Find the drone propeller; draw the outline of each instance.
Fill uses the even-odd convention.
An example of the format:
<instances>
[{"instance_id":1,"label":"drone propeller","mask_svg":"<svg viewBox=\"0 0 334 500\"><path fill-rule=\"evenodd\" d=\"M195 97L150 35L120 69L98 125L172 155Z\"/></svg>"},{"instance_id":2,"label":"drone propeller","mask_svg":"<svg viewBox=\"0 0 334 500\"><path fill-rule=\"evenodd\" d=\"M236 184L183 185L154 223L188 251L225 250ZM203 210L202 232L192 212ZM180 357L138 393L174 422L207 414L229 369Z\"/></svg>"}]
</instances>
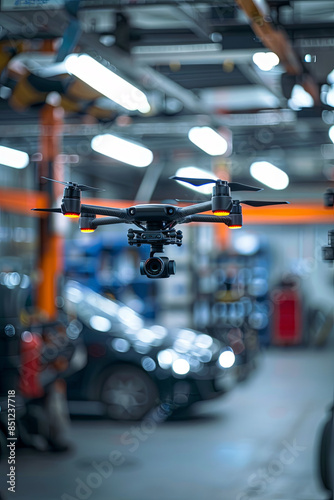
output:
<instances>
[{"instance_id":1,"label":"drone propeller","mask_svg":"<svg viewBox=\"0 0 334 500\"><path fill-rule=\"evenodd\" d=\"M204 201L208 201L207 199L205 200L199 200L183 199L175 199L173 200L179 203L202 203Z\"/></svg>"},{"instance_id":2,"label":"drone propeller","mask_svg":"<svg viewBox=\"0 0 334 500\"><path fill-rule=\"evenodd\" d=\"M289 204L289 202L285 201L267 201L247 200L240 200L242 201L237 200L233 200L233 202L240 204L240 203L255 207L268 206L272 205ZM179 203L200 203L202 202L198 200L182 199L175 199L174 201L178 202Z\"/></svg>"},{"instance_id":3,"label":"drone propeller","mask_svg":"<svg viewBox=\"0 0 334 500\"><path fill-rule=\"evenodd\" d=\"M194 178L190 178L175 176L171 176L170 179L173 180L185 182L189 183L195 186L200 186L211 183L215 183L217 181L213 179L204 179Z\"/></svg>"},{"instance_id":4,"label":"drone propeller","mask_svg":"<svg viewBox=\"0 0 334 500\"><path fill-rule=\"evenodd\" d=\"M219 179L213 179L189 178L176 176L172 176L170 179L179 181L186 182L195 186L201 186L207 184L213 183L214 184L218 184L222 182L227 182L228 186L230 187L231 191L260 191L264 189L239 183L223 181Z\"/></svg>"},{"instance_id":5,"label":"drone propeller","mask_svg":"<svg viewBox=\"0 0 334 500\"><path fill-rule=\"evenodd\" d=\"M232 191L261 191L264 189L239 183L235 182L231 182L229 183L228 183L231 190Z\"/></svg>"},{"instance_id":6,"label":"drone propeller","mask_svg":"<svg viewBox=\"0 0 334 500\"><path fill-rule=\"evenodd\" d=\"M81 203L80 199L81 191L87 191L89 190L100 191L100 189L82 184L78 184L71 181L67 182L61 181L46 177L42 176L43 179L61 184L65 186L64 193L62 201L60 208L34 209L33 210L42 212L57 213L61 213L65 216L71 218L79 218L81 213Z\"/></svg>"},{"instance_id":7,"label":"drone propeller","mask_svg":"<svg viewBox=\"0 0 334 500\"><path fill-rule=\"evenodd\" d=\"M233 201L238 201L238 203L240 203L255 207L259 207L266 206L274 205L289 204L289 202L285 201L267 201L247 200L243 200L241 201L235 200Z\"/></svg>"},{"instance_id":8,"label":"drone propeller","mask_svg":"<svg viewBox=\"0 0 334 500\"><path fill-rule=\"evenodd\" d=\"M61 213L61 209L59 208L34 208L30 210L35 211L46 212L55 213Z\"/></svg>"},{"instance_id":9,"label":"drone propeller","mask_svg":"<svg viewBox=\"0 0 334 500\"><path fill-rule=\"evenodd\" d=\"M82 184L78 184L71 181L68 182L60 181L42 176L41 178L54 182L62 184L68 187L71 187L80 189L82 191L92 190L99 191L104 191L104 189L97 188L89 186Z\"/></svg>"}]
</instances>

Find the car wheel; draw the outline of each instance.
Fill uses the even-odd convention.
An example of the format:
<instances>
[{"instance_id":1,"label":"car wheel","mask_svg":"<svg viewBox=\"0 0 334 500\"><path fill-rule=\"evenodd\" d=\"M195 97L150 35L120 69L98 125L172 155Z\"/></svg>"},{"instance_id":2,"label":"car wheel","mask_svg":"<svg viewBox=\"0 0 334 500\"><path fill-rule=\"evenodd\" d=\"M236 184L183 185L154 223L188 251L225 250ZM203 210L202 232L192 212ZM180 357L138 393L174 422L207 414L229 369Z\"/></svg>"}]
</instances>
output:
<instances>
[{"instance_id":1,"label":"car wheel","mask_svg":"<svg viewBox=\"0 0 334 500\"><path fill-rule=\"evenodd\" d=\"M333 424L332 417L325 425L322 434L320 448L320 472L322 481L325 488L333 493L332 488L333 486L332 481L333 481L331 468L333 463L331 463L334 458L330 456L331 450L332 428Z\"/></svg>"},{"instance_id":2,"label":"car wheel","mask_svg":"<svg viewBox=\"0 0 334 500\"><path fill-rule=\"evenodd\" d=\"M133 366L126 365L115 367L104 375L101 390L100 400L107 406L107 412L109 417L116 420L139 420L143 418L146 413L156 405L158 397L158 391L156 385L148 375L140 369Z\"/></svg>"}]
</instances>

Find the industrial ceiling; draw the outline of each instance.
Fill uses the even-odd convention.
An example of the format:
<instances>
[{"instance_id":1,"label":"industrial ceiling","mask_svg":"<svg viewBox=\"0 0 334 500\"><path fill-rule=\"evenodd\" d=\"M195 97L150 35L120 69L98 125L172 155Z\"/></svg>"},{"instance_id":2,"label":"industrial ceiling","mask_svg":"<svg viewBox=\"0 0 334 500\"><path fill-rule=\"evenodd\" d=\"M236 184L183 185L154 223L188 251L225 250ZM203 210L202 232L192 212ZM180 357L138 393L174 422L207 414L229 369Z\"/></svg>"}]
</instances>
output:
<instances>
[{"instance_id":1,"label":"industrial ceiling","mask_svg":"<svg viewBox=\"0 0 334 500\"><path fill-rule=\"evenodd\" d=\"M38 151L39 130L38 121L41 102L22 110L12 105L11 98L18 80L11 76L22 67L41 77L53 78L64 55L72 51L87 53L145 91L151 105L151 113L127 112L116 106L112 107L109 118L96 119L83 109L78 112L66 112L63 143L63 152L75 159L68 174L76 180L87 179L97 185L110 183L111 195L118 198L145 200L192 196L188 191L168 180L178 167L191 165L206 169L227 168L233 180L251 183L249 168L252 161L261 160L270 161L287 172L290 178L290 190L294 197L317 197L327 182L334 180L334 146L327 133L334 121L334 103L327 97L332 88L328 75L334 70L334 4L333 0L257 1L253 0L223 1L124 0L118 1L25 1L2 0L0 18L0 42L15 45L24 39L26 48L15 54L0 79L0 135L2 144L23 149L31 155ZM92 151L89 143L96 134L111 132L142 143L154 152L154 162L144 170L127 166ZM231 148L224 157L210 158L188 140L190 127L208 125L219 131L228 138ZM253 61L254 53L272 50L280 56L280 63L269 71L262 71ZM308 108L294 103L290 95L295 85L307 89L314 99ZM52 50L40 52L40 47L47 39L52 41ZM111 103L102 97L98 104L107 111ZM255 15L261 11L261 20Z\"/></svg>"}]
</instances>

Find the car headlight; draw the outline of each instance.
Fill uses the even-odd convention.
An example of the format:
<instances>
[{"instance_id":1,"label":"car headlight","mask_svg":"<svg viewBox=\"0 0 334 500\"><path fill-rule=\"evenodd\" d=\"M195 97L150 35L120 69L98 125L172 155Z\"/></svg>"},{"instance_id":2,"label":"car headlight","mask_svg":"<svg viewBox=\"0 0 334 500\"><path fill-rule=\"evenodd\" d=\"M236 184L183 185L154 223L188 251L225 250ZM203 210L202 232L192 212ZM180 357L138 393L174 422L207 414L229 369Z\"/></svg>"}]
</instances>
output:
<instances>
[{"instance_id":1,"label":"car headlight","mask_svg":"<svg viewBox=\"0 0 334 500\"><path fill-rule=\"evenodd\" d=\"M233 366L235 362L235 355L232 349L233 348L228 347L221 353L218 359L218 361L221 367L224 368L229 368Z\"/></svg>"},{"instance_id":2,"label":"car headlight","mask_svg":"<svg viewBox=\"0 0 334 500\"><path fill-rule=\"evenodd\" d=\"M191 330L183 330L185 329L179 331L173 345L173 349L178 353L201 358L202 357L201 361L205 362L209 362L211 359L216 347L214 344L213 339L209 335L203 334L198 334Z\"/></svg>"},{"instance_id":3,"label":"car headlight","mask_svg":"<svg viewBox=\"0 0 334 500\"><path fill-rule=\"evenodd\" d=\"M197 347L204 349L208 349L212 346L213 342L213 338L208 335L204 334L199 334L196 339L195 344Z\"/></svg>"},{"instance_id":4,"label":"car headlight","mask_svg":"<svg viewBox=\"0 0 334 500\"><path fill-rule=\"evenodd\" d=\"M172 349L161 350L157 355L157 359L160 367L164 369L167 369L171 367L174 361L178 359L178 356L176 352Z\"/></svg>"},{"instance_id":5,"label":"car headlight","mask_svg":"<svg viewBox=\"0 0 334 500\"><path fill-rule=\"evenodd\" d=\"M180 358L174 361L172 365L172 368L175 373L179 375L186 375L190 370L190 366L188 361L184 359Z\"/></svg>"}]
</instances>

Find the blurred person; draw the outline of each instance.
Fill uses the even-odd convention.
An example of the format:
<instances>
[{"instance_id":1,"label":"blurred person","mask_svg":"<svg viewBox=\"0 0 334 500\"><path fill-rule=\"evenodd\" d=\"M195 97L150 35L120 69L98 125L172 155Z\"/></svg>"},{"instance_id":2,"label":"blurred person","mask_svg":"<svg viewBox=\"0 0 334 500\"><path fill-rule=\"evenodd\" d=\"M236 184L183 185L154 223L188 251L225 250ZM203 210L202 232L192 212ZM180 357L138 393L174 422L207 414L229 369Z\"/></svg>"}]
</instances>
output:
<instances>
[{"instance_id":1,"label":"blurred person","mask_svg":"<svg viewBox=\"0 0 334 500\"><path fill-rule=\"evenodd\" d=\"M26 412L21 421L20 433L24 443L40 450L66 451L70 448L69 435L70 420L66 395L66 383L63 377L68 368L75 349L69 339L59 342L59 338L65 338L60 328L55 325L43 325L42 334L33 330L23 332L22 336L21 359L21 373L19 389L26 402ZM54 344L52 336L58 337L58 342Z\"/></svg>"},{"instance_id":2,"label":"blurred person","mask_svg":"<svg viewBox=\"0 0 334 500\"><path fill-rule=\"evenodd\" d=\"M31 279L29 290L20 313L20 321L24 330L21 336L21 357L19 390L24 398L26 410L24 415L20 422L20 432L22 440L25 444L40 450L66 451L72 447L69 437L70 429L70 421L65 378L85 366L87 359L87 353L81 341L75 336L67 335L67 332L75 321L59 307L57 320L50 322L42 312L35 309L35 280Z\"/></svg>"}]
</instances>

